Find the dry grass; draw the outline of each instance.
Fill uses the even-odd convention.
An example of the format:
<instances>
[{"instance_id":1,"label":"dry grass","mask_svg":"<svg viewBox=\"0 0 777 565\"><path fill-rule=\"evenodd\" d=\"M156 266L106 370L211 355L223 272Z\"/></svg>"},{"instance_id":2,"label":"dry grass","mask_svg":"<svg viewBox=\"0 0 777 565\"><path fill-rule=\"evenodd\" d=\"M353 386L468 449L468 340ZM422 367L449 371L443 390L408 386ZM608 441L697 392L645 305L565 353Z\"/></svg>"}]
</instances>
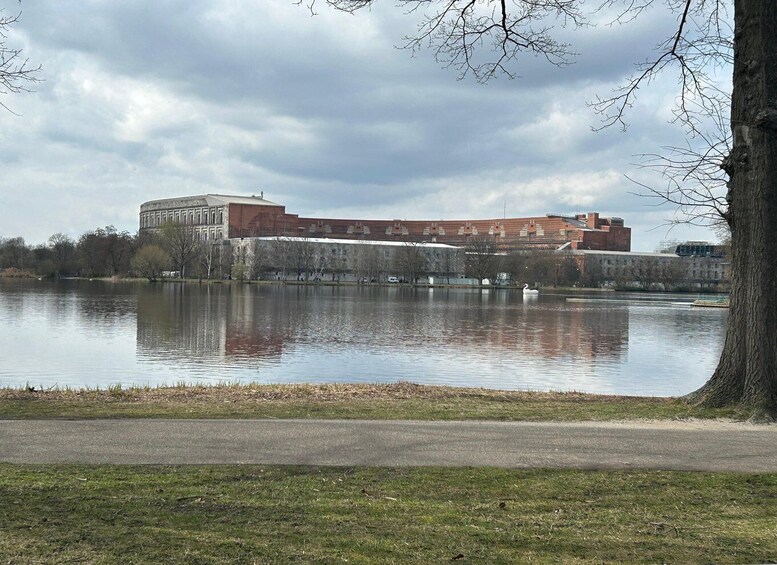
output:
<instances>
[{"instance_id":1,"label":"dry grass","mask_svg":"<svg viewBox=\"0 0 777 565\"><path fill-rule=\"evenodd\" d=\"M704 410L690 406L677 399L598 395L570 392L503 391L486 389L420 385L407 382L390 384L244 385L182 385L171 387L144 387L73 390L59 389L41 391L24 389L0 389L0 418L101 418L124 417L210 418L326 418L405 419L434 420L524 420L541 421L709 418L727 418L742 419L744 415L731 410Z\"/></svg>"},{"instance_id":2,"label":"dry grass","mask_svg":"<svg viewBox=\"0 0 777 565\"><path fill-rule=\"evenodd\" d=\"M107 402L128 401L170 402L202 399L233 402L249 399L261 401L275 401L308 399L327 402L355 399L390 400L422 399L433 400L472 398L500 399L504 401L530 401L556 400L562 397L571 401L616 400L645 399L641 397L634 397L567 392L508 391L471 387L458 387L423 385L403 381L389 384L351 384L345 383L323 384L255 384L237 385L233 384L195 385L180 384L175 386L149 387L130 387L112 386L104 389L94 388L81 389L57 388L30 391L26 388L0 388L0 399L16 399L43 398L52 400L99 399ZM652 402L665 402L666 399L652 398Z\"/></svg>"}]
</instances>

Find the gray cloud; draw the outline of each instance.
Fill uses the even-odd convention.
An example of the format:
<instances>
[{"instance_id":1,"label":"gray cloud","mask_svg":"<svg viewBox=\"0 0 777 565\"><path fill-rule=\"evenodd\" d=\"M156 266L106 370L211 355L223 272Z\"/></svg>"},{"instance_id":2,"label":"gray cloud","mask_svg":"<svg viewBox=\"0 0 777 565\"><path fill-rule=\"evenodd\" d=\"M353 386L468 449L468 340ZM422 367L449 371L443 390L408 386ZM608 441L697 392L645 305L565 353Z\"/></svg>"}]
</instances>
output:
<instances>
[{"instance_id":1,"label":"gray cloud","mask_svg":"<svg viewBox=\"0 0 777 565\"><path fill-rule=\"evenodd\" d=\"M440 68L429 52L410 53L394 48L413 27L413 19L390 5L354 16L324 10L316 17L290 2L233 2L223 5L195 1L118 3L93 1L78 5L51 1L25 4L23 18L10 39L24 46L27 57L44 65L45 79L33 96L14 96L8 103L21 117L0 113L0 146L4 165L0 170L1 236L21 235L35 243L60 230L75 235L108 223L134 232L139 203L153 198L208 191L247 194L261 191L294 213L354 217L491 217L571 211L578 206L624 217L635 229L634 249L652 249L663 233L646 231L672 212L651 207L628 193L633 189L622 174L633 171L634 156L682 141L682 134L666 124L675 86L670 76L643 92L631 114L631 131L590 131L597 118L585 104L597 94L607 94L625 78L672 24L658 12L628 26L564 31L581 54L574 65L558 69L530 56L519 61L520 80L499 79L487 85L457 80L455 71ZM687 231L697 237L713 237L705 232Z\"/></svg>"}]
</instances>

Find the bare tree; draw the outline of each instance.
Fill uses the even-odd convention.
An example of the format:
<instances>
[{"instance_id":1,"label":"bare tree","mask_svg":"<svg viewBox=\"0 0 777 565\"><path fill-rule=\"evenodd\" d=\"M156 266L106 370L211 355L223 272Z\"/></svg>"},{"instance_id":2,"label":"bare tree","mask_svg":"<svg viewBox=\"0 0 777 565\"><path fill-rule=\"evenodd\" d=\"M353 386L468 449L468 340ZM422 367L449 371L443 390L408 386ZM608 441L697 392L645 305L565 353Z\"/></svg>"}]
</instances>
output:
<instances>
[{"instance_id":1,"label":"bare tree","mask_svg":"<svg viewBox=\"0 0 777 565\"><path fill-rule=\"evenodd\" d=\"M112 225L82 234L78 241L77 249L81 266L88 276L113 276L128 273L133 250L133 239L126 231L120 233Z\"/></svg>"},{"instance_id":2,"label":"bare tree","mask_svg":"<svg viewBox=\"0 0 777 565\"><path fill-rule=\"evenodd\" d=\"M41 66L31 66L28 59L23 57L21 49L13 48L7 45L7 39L11 28L18 22L20 14L6 16L0 9L0 95L6 95L11 93L30 92L29 85L40 81L39 75ZM1 100L0 107L10 110Z\"/></svg>"},{"instance_id":3,"label":"bare tree","mask_svg":"<svg viewBox=\"0 0 777 565\"><path fill-rule=\"evenodd\" d=\"M421 276L426 274L427 264L426 257L420 243L414 242L406 242L404 245L396 249L394 256L394 266L407 282L412 284L416 284Z\"/></svg>"},{"instance_id":4,"label":"bare tree","mask_svg":"<svg viewBox=\"0 0 777 565\"><path fill-rule=\"evenodd\" d=\"M304 280L307 281L313 270L313 263L315 252L315 246L307 237L297 237L293 238L288 238L289 256L290 264L295 270L296 280L300 281Z\"/></svg>"},{"instance_id":5,"label":"bare tree","mask_svg":"<svg viewBox=\"0 0 777 565\"><path fill-rule=\"evenodd\" d=\"M251 244L249 252L248 267L249 265L249 278L258 280L261 279L270 261L270 259L267 247L261 242L255 239Z\"/></svg>"},{"instance_id":6,"label":"bare tree","mask_svg":"<svg viewBox=\"0 0 777 565\"><path fill-rule=\"evenodd\" d=\"M200 241L199 245L199 249L197 253L199 272L198 276L202 277L204 275L206 279L210 280L215 262L216 252L213 245L207 241Z\"/></svg>"},{"instance_id":7,"label":"bare tree","mask_svg":"<svg viewBox=\"0 0 777 565\"><path fill-rule=\"evenodd\" d=\"M326 270L331 268L332 264L331 258L327 252L327 248L321 245L316 245L308 244L313 246L312 252L310 256L310 262L309 267L310 273L316 281L322 280Z\"/></svg>"},{"instance_id":8,"label":"bare tree","mask_svg":"<svg viewBox=\"0 0 777 565\"><path fill-rule=\"evenodd\" d=\"M593 103L604 119L603 125L626 125L625 117L641 88L663 73L675 72L679 83L675 119L686 128L691 148L686 165L682 151L678 160L668 160L668 173L676 162L683 173L665 193L654 193L679 205L697 219L722 217L731 230L733 270L726 342L717 369L705 385L686 399L706 406L741 405L751 410L754 420L777 418L777 317L777 248L771 240L777 229L777 71L773 56L777 51L777 11L773 0L602 0L595 4L599 15L612 14L613 23L627 23L652 10L665 10L676 16L678 22L671 36L659 39L657 48L620 90ZM482 81L502 72L513 77L520 53L533 53L544 57L552 63L564 65L572 54L571 47L553 38L552 18L573 26L590 24L583 0L448 0L437 3L426 0L398 0L409 12L422 15L417 34L407 40L406 46L414 50L429 44L440 61ZM378 0L325 0L328 5L351 12L372 5ZM732 92L718 86L715 77L733 64ZM716 182L693 186L690 191L683 190L694 174ZM723 136L709 133L708 119L726 125ZM725 198L717 189L721 180L726 180ZM493 55L490 59L479 48L490 47ZM720 167L725 175L721 177L715 167ZM730 28L732 6L734 27Z\"/></svg>"},{"instance_id":9,"label":"bare tree","mask_svg":"<svg viewBox=\"0 0 777 565\"><path fill-rule=\"evenodd\" d=\"M352 263L352 268L356 275L358 280L362 280L365 282L375 282L381 280L387 266L381 251L373 244L361 243L354 248Z\"/></svg>"},{"instance_id":10,"label":"bare tree","mask_svg":"<svg viewBox=\"0 0 777 565\"><path fill-rule=\"evenodd\" d=\"M180 278L186 277L186 270L192 263L201 249L200 238L195 229L191 226L173 222L167 222L161 229L161 239L165 248L171 259L175 270L180 272Z\"/></svg>"},{"instance_id":11,"label":"bare tree","mask_svg":"<svg viewBox=\"0 0 777 565\"><path fill-rule=\"evenodd\" d=\"M586 258L583 264L583 271L581 274L581 282L584 287L597 288L601 286L605 281L605 277L601 261L590 258Z\"/></svg>"},{"instance_id":12,"label":"bare tree","mask_svg":"<svg viewBox=\"0 0 777 565\"><path fill-rule=\"evenodd\" d=\"M657 275L657 280L662 286L665 291L669 291L684 283L686 279L686 269L682 262L679 258L673 258L669 260L662 260Z\"/></svg>"},{"instance_id":13,"label":"bare tree","mask_svg":"<svg viewBox=\"0 0 777 565\"><path fill-rule=\"evenodd\" d=\"M49 238L48 243L51 250L57 275L72 274L75 270L75 258L76 245L72 238L62 233L56 233Z\"/></svg>"},{"instance_id":14,"label":"bare tree","mask_svg":"<svg viewBox=\"0 0 777 565\"><path fill-rule=\"evenodd\" d=\"M0 268L13 268L21 270L32 267L31 262L27 257L29 254L29 249L22 237L15 237L6 239L0 238Z\"/></svg>"},{"instance_id":15,"label":"bare tree","mask_svg":"<svg viewBox=\"0 0 777 565\"><path fill-rule=\"evenodd\" d=\"M538 251L540 250L526 254L525 259L525 277L522 282L532 285L549 284L553 284L557 258L552 251Z\"/></svg>"},{"instance_id":16,"label":"bare tree","mask_svg":"<svg viewBox=\"0 0 777 565\"><path fill-rule=\"evenodd\" d=\"M653 258L641 258L634 261L631 265L629 271L629 277L631 281L638 285L641 290L653 290L659 281L659 264L657 260Z\"/></svg>"},{"instance_id":17,"label":"bare tree","mask_svg":"<svg viewBox=\"0 0 777 565\"><path fill-rule=\"evenodd\" d=\"M215 270L217 270L219 279L232 278L232 272L236 259L232 250L229 240L218 240L210 244L214 248Z\"/></svg>"},{"instance_id":18,"label":"bare tree","mask_svg":"<svg viewBox=\"0 0 777 565\"><path fill-rule=\"evenodd\" d=\"M463 261L462 257L463 253L459 248L453 247L444 247L435 252L435 260L430 262L429 269L431 273L440 278L445 277L446 283L450 284L451 276L455 276L463 270Z\"/></svg>"},{"instance_id":19,"label":"bare tree","mask_svg":"<svg viewBox=\"0 0 777 565\"><path fill-rule=\"evenodd\" d=\"M281 237L271 241L271 251L270 249L272 263L280 279L286 281L287 273L291 266L291 247L290 238L285 237Z\"/></svg>"},{"instance_id":20,"label":"bare tree","mask_svg":"<svg viewBox=\"0 0 777 565\"><path fill-rule=\"evenodd\" d=\"M332 277L332 281L340 281L342 276L348 271L348 262L347 251L343 249L340 253L334 254L328 258L329 267Z\"/></svg>"},{"instance_id":21,"label":"bare tree","mask_svg":"<svg viewBox=\"0 0 777 565\"><path fill-rule=\"evenodd\" d=\"M553 257L554 265L553 286L575 286L580 281L581 277L579 266L572 255L566 252L556 252Z\"/></svg>"},{"instance_id":22,"label":"bare tree","mask_svg":"<svg viewBox=\"0 0 777 565\"><path fill-rule=\"evenodd\" d=\"M465 248L466 257L465 260L465 272L467 276L476 278L480 281L487 279L492 283L495 281L499 268L499 258L497 255L497 246L493 238L476 236L469 239Z\"/></svg>"}]
</instances>

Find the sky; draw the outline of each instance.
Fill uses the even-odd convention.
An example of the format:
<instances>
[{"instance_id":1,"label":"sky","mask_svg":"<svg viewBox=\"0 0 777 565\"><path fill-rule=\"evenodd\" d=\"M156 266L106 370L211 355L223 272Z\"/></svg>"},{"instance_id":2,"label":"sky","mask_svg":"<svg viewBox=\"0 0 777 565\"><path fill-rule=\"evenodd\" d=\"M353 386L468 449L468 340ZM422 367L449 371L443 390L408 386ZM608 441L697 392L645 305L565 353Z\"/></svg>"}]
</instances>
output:
<instances>
[{"instance_id":1,"label":"sky","mask_svg":"<svg viewBox=\"0 0 777 565\"><path fill-rule=\"evenodd\" d=\"M314 12L289 0L180 1L0 0L4 14L22 13L6 42L44 69L33 94L0 95L12 112L0 109L0 237L22 236L30 244L43 243L57 231L73 237L108 224L135 234L140 204L153 199L209 193L241 195L259 194L301 216L383 219L479 219L596 211L621 218L631 227L633 251L654 251L663 240L717 240L719 236L704 227L666 227L678 212L639 195L633 178L659 188L666 185L657 173L641 166L640 156L685 143L682 129L669 123L677 94L676 76L665 75L645 86L627 115L629 129L609 128L594 132L602 123L587 103L613 92L677 23L663 11L648 12L628 25L559 30L578 53L574 64L560 69L528 54L514 63L515 80L502 76L483 85L437 63L431 50L410 51L398 48L416 29L420 16L384 1L354 15L335 11L319 2Z\"/></svg>"}]
</instances>

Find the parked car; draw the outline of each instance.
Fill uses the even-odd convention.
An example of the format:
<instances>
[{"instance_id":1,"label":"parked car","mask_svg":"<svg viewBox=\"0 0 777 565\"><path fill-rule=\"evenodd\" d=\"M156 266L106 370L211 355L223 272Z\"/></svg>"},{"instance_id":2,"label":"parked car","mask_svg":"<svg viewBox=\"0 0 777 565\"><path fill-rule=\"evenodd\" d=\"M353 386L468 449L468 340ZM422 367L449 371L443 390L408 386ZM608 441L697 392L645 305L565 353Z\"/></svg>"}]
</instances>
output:
<instances>
[{"instance_id":1,"label":"parked car","mask_svg":"<svg viewBox=\"0 0 777 565\"><path fill-rule=\"evenodd\" d=\"M388 276L387 281L389 283L399 283L399 281L398 277L394 276Z\"/></svg>"}]
</instances>

